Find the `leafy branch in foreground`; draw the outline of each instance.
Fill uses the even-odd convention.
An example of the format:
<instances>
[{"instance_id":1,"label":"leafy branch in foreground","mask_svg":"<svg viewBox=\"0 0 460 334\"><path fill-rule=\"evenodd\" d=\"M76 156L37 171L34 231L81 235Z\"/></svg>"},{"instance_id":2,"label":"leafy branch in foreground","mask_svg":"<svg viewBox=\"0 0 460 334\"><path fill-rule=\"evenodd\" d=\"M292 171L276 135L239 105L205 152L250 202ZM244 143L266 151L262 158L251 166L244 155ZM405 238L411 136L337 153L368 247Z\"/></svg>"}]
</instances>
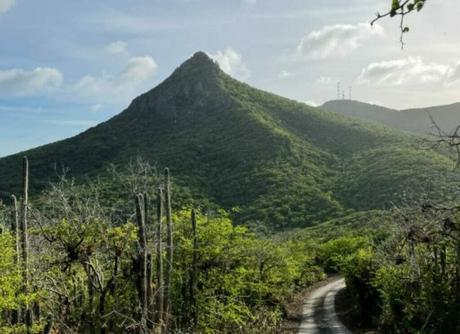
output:
<instances>
[{"instance_id":1,"label":"leafy branch in foreground","mask_svg":"<svg viewBox=\"0 0 460 334\"><path fill-rule=\"evenodd\" d=\"M401 47L404 48L404 34L409 32L410 28L405 25L405 17L409 14L415 11L419 11L423 9L425 4L427 0L392 0L390 10L382 14L378 12L375 19L371 20L371 25L373 25L378 21L383 18L388 17L400 17L400 32L401 30L400 39Z\"/></svg>"}]
</instances>

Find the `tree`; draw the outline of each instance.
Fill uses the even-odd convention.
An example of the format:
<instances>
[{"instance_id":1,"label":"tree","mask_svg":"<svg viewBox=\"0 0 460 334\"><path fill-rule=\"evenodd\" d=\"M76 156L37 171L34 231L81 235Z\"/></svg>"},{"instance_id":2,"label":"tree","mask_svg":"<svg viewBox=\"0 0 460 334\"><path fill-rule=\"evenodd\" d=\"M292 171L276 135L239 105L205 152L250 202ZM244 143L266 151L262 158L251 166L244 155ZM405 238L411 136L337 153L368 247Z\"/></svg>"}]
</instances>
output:
<instances>
[{"instance_id":1,"label":"tree","mask_svg":"<svg viewBox=\"0 0 460 334\"><path fill-rule=\"evenodd\" d=\"M423 9L427 1L428 0L391 0L391 4L390 9L386 12L382 14L378 12L376 18L372 20L371 25L383 18L388 17L400 17L400 25L401 33L400 38L401 46L404 47L404 34L409 32L410 28L405 25L405 17L409 14L414 12L418 12Z\"/></svg>"}]
</instances>

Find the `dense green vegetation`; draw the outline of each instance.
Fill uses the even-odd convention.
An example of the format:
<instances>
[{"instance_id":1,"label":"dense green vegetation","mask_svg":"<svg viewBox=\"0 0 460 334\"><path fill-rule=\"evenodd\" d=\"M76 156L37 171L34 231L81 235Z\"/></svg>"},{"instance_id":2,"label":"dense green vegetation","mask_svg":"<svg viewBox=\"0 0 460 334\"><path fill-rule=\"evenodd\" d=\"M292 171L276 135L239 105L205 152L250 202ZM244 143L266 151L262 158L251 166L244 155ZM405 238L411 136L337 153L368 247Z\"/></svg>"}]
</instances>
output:
<instances>
[{"instance_id":1,"label":"dense green vegetation","mask_svg":"<svg viewBox=\"0 0 460 334\"><path fill-rule=\"evenodd\" d=\"M387 208L402 201L409 192L416 197L428 192L419 190L427 186L428 179L438 187L430 196L443 196L458 184L460 176L450 172L441 155L418 151L419 139L385 128L368 124L331 113L252 88L227 76L203 53L197 53L157 87L135 99L125 111L111 119L75 137L26 152L31 161L31 189L36 193L44 188L66 169L69 177L75 177L78 183L84 183L88 177L106 179L106 167L110 163L122 169L140 155L150 163L170 167L175 177L175 186L180 188L184 198L193 198L196 202L205 203L208 208L225 208L235 223L259 228L284 229L305 227L343 216L350 211ZM0 196L5 199L19 191L21 154L0 159ZM391 172L385 173L387 167Z\"/></svg>"},{"instance_id":2,"label":"dense green vegetation","mask_svg":"<svg viewBox=\"0 0 460 334\"><path fill-rule=\"evenodd\" d=\"M247 86L225 75L201 52L182 65L158 87L135 99L127 110L112 119L76 137L27 152L31 158L32 204L1 207L0 306L2 333L46 332L51 326L67 333L144 333L154 330L209 333L267 333L279 331L284 304L290 295L333 272L342 272L346 277L350 297L356 307L358 321L391 333L458 332L459 270L457 209L445 208L456 201L460 178L445 155L436 151L420 150L420 138L315 109ZM11 193L23 198L20 155L0 159L0 197L9 204ZM158 186L167 189L153 162L173 168L173 216L169 220L171 207L158 191ZM26 229L31 246L21 243ZM19 226L27 216L29 229ZM282 234L271 235L272 230L287 230ZM166 210L158 219L159 205Z\"/></svg>"},{"instance_id":3,"label":"dense green vegetation","mask_svg":"<svg viewBox=\"0 0 460 334\"><path fill-rule=\"evenodd\" d=\"M156 188L169 189L168 183L144 162L139 162L133 167L116 171L121 196L110 195L105 181L88 182L85 186L63 178L27 205L28 211L21 210L21 206L0 206L1 243L0 264L1 320L1 333L46 333L51 328L67 333L150 333L154 332L207 333L269 333L278 331L283 314L282 304L292 293L323 278L324 272L316 258L318 247L313 241L287 237L260 237L242 226L235 226L224 211L202 213L200 208L196 211L184 207L171 216L173 224L173 243L169 244L168 209L167 197L155 197ZM174 249L172 263L167 259L170 249ZM144 201L136 203L133 198L141 195ZM19 241L28 238L30 247ZM28 263L22 259L25 251L28 255ZM26 216L29 228L22 227ZM27 310L31 311L31 321L27 320ZM30 274L27 281L22 280L26 272ZM170 300L170 307L160 307ZM167 293L168 279L171 283ZM157 297L162 296L161 305Z\"/></svg>"},{"instance_id":4,"label":"dense green vegetation","mask_svg":"<svg viewBox=\"0 0 460 334\"><path fill-rule=\"evenodd\" d=\"M169 326L167 332L232 333L240 331L250 333L273 333L279 331L283 313L283 305L292 294L325 277L326 273L342 272L346 277L349 297L356 309L356 322L380 328L387 333L441 333L458 331L459 275L459 247L458 208L431 202L406 202L408 208L389 211L375 210L359 212L351 210L316 226L266 237L255 234L246 227L234 225L226 213L207 201L196 201L197 215L190 208L193 198L187 188L172 184L178 199L173 217L174 260L168 277L168 234L158 238L158 203L167 203L155 196L158 188L168 189L155 169L141 159L124 169L113 168L102 178L81 184L64 179L48 188L28 205L28 214L30 246L28 271L31 278L24 283L23 251L16 240L22 239L23 228L17 229L18 218L23 219L25 211L2 205L0 209L1 241L2 252L0 256L0 289L4 298L0 304L2 333L44 333L51 327L69 333L120 332L145 333ZM162 289L157 277L160 272L171 280L168 312L158 313L156 296ZM448 162L442 159L437 162L436 157L426 153L427 164ZM147 291L148 308L143 312L142 291ZM135 205L133 198L141 193L143 206ZM33 322L27 327L27 309L33 314ZM394 149L395 159L390 165L398 161L398 154L407 154ZM162 271L153 265L160 260L164 263ZM140 266L140 259L146 260L146 267ZM141 246L144 235L147 244ZM141 282L148 282L144 289Z\"/></svg>"},{"instance_id":5,"label":"dense green vegetation","mask_svg":"<svg viewBox=\"0 0 460 334\"><path fill-rule=\"evenodd\" d=\"M460 300L460 278L459 274L460 244L458 218L458 209L424 204L397 211L395 215L394 230L387 239L364 248L348 261L345 272L348 286L352 293L350 294L361 314L366 316L362 320L376 324L385 332L394 333L457 333L460 329L460 316L458 307Z\"/></svg>"},{"instance_id":6,"label":"dense green vegetation","mask_svg":"<svg viewBox=\"0 0 460 334\"><path fill-rule=\"evenodd\" d=\"M158 87L135 99L127 110L112 119L73 138L25 152L32 160L32 199L29 203L27 159L21 175L20 154L0 159L0 332L5 334L60 333L279 333L288 297L335 272L346 276L348 304L353 305L354 324L374 328L384 333L460 333L460 210L456 203L460 176L451 170L450 160L440 151L420 150L420 138L342 116L353 116L420 133L430 125L424 110L393 111L350 101L334 101L323 106L343 114L332 114L249 87L227 76L204 53L197 53ZM425 0L393 1L389 12L378 17L405 15L423 7ZM456 118L458 104L439 108L448 129ZM162 176L151 163L171 166L176 177L170 181L168 169ZM409 32L401 20L401 34Z\"/></svg>"},{"instance_id":7,"label":"dense green vegetation","mask_svg":"<svg viewBox=\"0 0 460 334\"><path fill-rule=\"evenodd\" d=\"M460 291L459 261L460 257L460 239L458 217L458 207L425 202L419 203L412 202L403 208L398 208L388 212L359 213L297 232L295 238L316 240L320 245L315 251L318 262L327 272L340 272L345 276L347 287L346 295L347 305L352 306L352 321L355 328L376 329L383 333L457 333L460 329L459 313Z\"/></svg>"},{"instance_id":8,"label":"dense green vegetation","mask_svg":"<svg viewBox=\"0 0 460 334\"><path fill-rule=\"evenodd\" d=\"M458 190L460 186L458 173L453 172L452 160L428 150L416 150L411 148L392 145L366 151L360 154L356 154L343 165L343 171L338 178L342 181L337 183L335 192L339 200L347 206L361 210L366 210L378 208L388 209L396 205L406 204L414 201L429 200L437 202L458 200ZM375 189L386 189L380 193Z\"/></svg>"},{"instance_id":9,"label":"dense green vegetation","mask_svg":"<svg viewBox=\"0 0 460 334\"><path fill-rule=\"evenodd\" d=\"M292 294L324 278L326 273L342 270L342 265L363 248L369 247L370 239L362 236L372 232L376 239L390 215L383 211L373 211L351 214L308 229L271 236L258 236L244 226L235 226L224 211L209 211L209 203L198 205L198 213L192 219L191 198L187 191L173 184L174 196L181 204L174 205L176 213L172 216L174 248L170 295L171 305L166 317L158 315L157 301L153 297L164 291L158 281L159 269L155 264L161 259L163 266L161 277L167 272L168 237L165 233L158 239L158 199L155 195L159 186L167 189L155 168L140 160L124 169L111 169L104 178L79 184L63 178L28 204L28 236L30 243L28 264L24 268L22 239L24 232L21 221L25 218L21 200L16 206L2 206L0 210L1 239L2 243L0 285L3 298L0 308L2 314L1 331L7 333L46 333L51 328L70 333L120 333L125 332L144 333L161 329L168 318L168 332L231 333L237 332L258 333L273 333L279 331L283 313L283 305ZM133 198L137 194L143 194L145 214L141 225ZM142 291L150 291L150 297L146 313L143 313ZM141 259L148 259L146 274L142 274ZM24 285L23 276L25 271L30 273L30 279ZM26 320L27 309L32 311L32 323ZM141 245L145 235L146 247ZM149 283L142 289L143 280ZM140 257L144 248L146 256Z\"/></svg>"}]
</instances>

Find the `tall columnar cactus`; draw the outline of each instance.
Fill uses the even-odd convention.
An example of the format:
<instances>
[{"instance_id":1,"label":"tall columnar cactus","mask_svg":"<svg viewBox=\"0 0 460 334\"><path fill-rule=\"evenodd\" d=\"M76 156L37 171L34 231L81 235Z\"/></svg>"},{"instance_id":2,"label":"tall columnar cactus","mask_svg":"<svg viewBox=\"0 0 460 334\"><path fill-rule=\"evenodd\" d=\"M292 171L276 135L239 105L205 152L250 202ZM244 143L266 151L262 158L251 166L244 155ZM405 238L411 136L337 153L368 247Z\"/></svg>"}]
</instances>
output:
<instances>
[{"instance_id":1,"label":"tall columnar cactus","mask_svg":"<svg viewBox=\"0 0 460 334\"><path fill-rule=\"evenodd\" d=\"M139 254L138 253L139 269L138 277L139 283L139 292L138 290L140 304L142 309L141 322L143 329L146 330L147 322L147 261L147 242L145 224L144 195L137 195L135 199L136 199L136 219L138 227L138 232Z\"/></svg>"},{"instance_id":2,"label":"tall columnar cactus","mask_svg":"<svg viewBox=\"0 0 460 334\"><path fill-rule=\"evenodd\" d=\"M43 334L51 334L52 332L53 322L53 318L52 314L49 314L47 317L45 326L43 330Z\"/></svg>"},{"instance_id":3,"label":"tall columnar cactus","mask_svg":"<svg viewBox=\"0 0 460 334\"><path fill-rule=\"evenodd\" d=\"M21 231L22 264L23 286L23 291L26 295L28 293L29 285L29 249L28 226L28 210L29 202L28 204L29 186L29 163L27 157L23 157L23 195L22 208ZM32 313L28 304L27 303L24 311L25 317L25 321L28 328L31 327L33 321L32 317Z\"/></svg>"},{"instance_id":4,"label":"tall columnar cactus","mask_svg":"<svg viewBox=\"0 0 460 334\"><path fill-rule=\"evenodd\" d=\"M173 224L172 220L171 197L171 193L170 176L169 169L165 168L164 172L165 192L165 211L167 223L167 249L166 247L167 255L167 271L165 277L165 300L164 304L165 320L165 325L166 329L168 328L169 320L171 316L171 281L173 270Z\"/></svg>"},{"instance_id":5,"label":"tall columnar cactus","mask_svg":"<svg viewBox=\"0 0 460 334\"><path fill-rule=\"evenodd\" d=\"M456 242L456 286L457 292L456 296L457 306L459 302L460 304L460 233L457 229Z\"/></svg>"},{"instance_id":6,"label":"tall columnar cactus","mask_svg":"<svg viewBox=\"0 0 460 334\"><path fill-rule=\"evenodd\" d=\"M144 204L143 202L144 214L144 219L145 227L147 230L147 225L150 221L149 201L149 198L147 193L145 193L143 194L143 198Z\"/></svg>"},{"instance_id":7,"label":"tall columnar cactus","mask_svg":"<svg viewBox=\"0 0 460 334\"><path fill-rule=\"evenodd\" d=\"M147 267L147 302L148 324L149 328L153 328L154 323L154 319L150 316L154 314L154 308L153 310L154 304L153 298L154 296L152 286L153 277L152 264L152 254L149 252L147 255L147 259L146 263Z\"/></svg>"},{"instance_id":8,"label":"tall columnar cactus","mask_svg":"<svg viewBox=\"0 0 460 334\"><path fill-rule=\"evenodd\" d=\"M16 196L12 194L11 198L12 202L12 212L11 227L11 231L15 238L15 250L16 254L15 263L17 270L19 270L19 266L21 259L20 248L19 217L19 211L18 202ZM19 320L19 314L20 314L19 310L13 310L11 316L11 320L12 324L17 324Z\"/></svg>"},{"instance_id":9,"label":"tall columnar cactus","mask_svg":"<svg viewBox=\"0 0 460 334\"><path fill-rule=\"evenodd\" d=\"M155 308L156 322L161 324L163 320L164 308L164 296L163 273L162 250L162 230L163 208L163 191L159 187L157 197L157 223L155 237L156 235L156 268L157 266L156 275L156 285L157 289L156 294L156 306Z\"/></svg>"},{"instance_id":10,"label":"tall columnar cactus","mask_svg":"<svg viewBox=\"0 0 460 334\"><path fill-rule=\"evenodd\" d=\"M16 261L17 266L18 265L20 261L20 242L19 237L20 239L19 226L19 210L18 203L17 199L15 195L11 195L12 205L12 209L11 232L14 234L15 238Z\"/></svg>"},{"instance_id":11,"label":"tall columnar cactus","mask_svg":"<svg viewBox=\"0 0 460 334\"><path fill-rule=\"evenodd\" d=\"M154 296L152 288L153 276L153 270L152 254L148 251L146 261L146 280L145 285L146 283L147 305L147 314L148 326L151 330L154 324L154 320L152 316L154 313L154 299L153 301ZM148 229L148 224L151 224L151 219L149 207L149 197L145 192L144 197L144 218L146 234Z\"/></svg>"},{"instance_id":12,"label":"tall columnar cactus","mask_svg":"<svg viewBox=\"0 0 460 334\"><path fill-rule=\"evenodd\" d=\"M193 246L192 259L192 268L190 272L190 304L191 317L194 330L197 324L197 311L196 298L197 284L198 262L198 237L197 233L196 212L193 208L191 213L192 235Z\"/></svg>"},{"instance_id":13,"label":"tall columnar cactus","mask_svg":"<svg viewBox=\"0 0 460 334\"><path fill-rule=\"evenodd\" d=\"M443 280L446 276L446 246L442 244L440 256L441 268L441 274Z\"/></svg>"}]
</instances>

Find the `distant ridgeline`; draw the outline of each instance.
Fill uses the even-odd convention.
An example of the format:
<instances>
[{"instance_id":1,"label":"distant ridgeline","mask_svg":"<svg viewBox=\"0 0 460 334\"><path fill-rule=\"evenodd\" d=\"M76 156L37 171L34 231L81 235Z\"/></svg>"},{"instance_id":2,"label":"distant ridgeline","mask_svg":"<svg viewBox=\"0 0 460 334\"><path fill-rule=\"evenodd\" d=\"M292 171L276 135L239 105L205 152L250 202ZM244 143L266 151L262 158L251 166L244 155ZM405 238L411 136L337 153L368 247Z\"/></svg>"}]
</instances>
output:
<instances>
[{"instance_id":1,"label":"distant ridgeline","mask_svg":"<svg viewBox=\"0 0 460 334\"><path fill-rule=\"evenodd\" d=\"M54 179L65 166L69 171L69 175L81 180L103 173L108 164L123 165L139 157L163 167L168 165L176 182L187 185L193 194L231 211L235 222L278 229L308 226L356 210L385 209L406 200L415 200L426 196L437 199L453 196L460 185L460 177L451 171L451 164L448 158L430 150L421 150L418 137L321 110L253 88L228 76L203 52L198 52L174 71L172 75L155 88L136 98L125 111L77 136L15 155L0 159L0 191L3 195L19 192L21 157L26 154L30 159L32 190L37 192Z\"/></svg>"},{"instance_id":2,"label":"distant ridgeline","mask_svg":"<svg viewBox=\"0 0 460 334\"><path fill-rule=\"evenodd\" d=\"M321 105L322 109L348 116L359 118L365 121L377 123L398 129L424 135L432 134L436 134L436 130L433 120L439 128L448 133L454 130L460 123L460 103L456 103L448 105L438 106L424 108L401 110L395 110L372 104L349 100L333 100Z\"/></svg>"}]
</instances>

